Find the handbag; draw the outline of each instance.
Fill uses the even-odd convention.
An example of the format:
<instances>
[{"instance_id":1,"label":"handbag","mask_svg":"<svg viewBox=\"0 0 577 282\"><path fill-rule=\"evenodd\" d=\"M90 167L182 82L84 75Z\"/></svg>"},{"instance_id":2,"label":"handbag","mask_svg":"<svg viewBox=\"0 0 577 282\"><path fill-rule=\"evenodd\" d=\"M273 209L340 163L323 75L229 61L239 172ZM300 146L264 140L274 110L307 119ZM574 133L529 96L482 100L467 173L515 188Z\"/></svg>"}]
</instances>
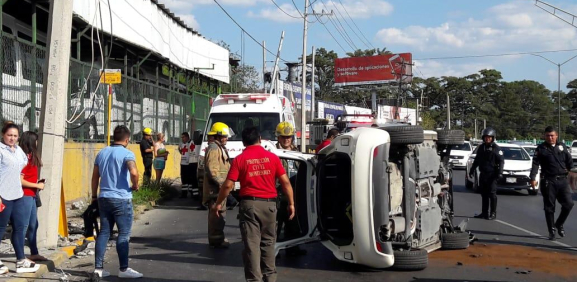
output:
<instances>
[{"instance_id":1,"label":"handbag","mask_svg":"<svg viewBox=\"0 0 577 282\"><path fill-rule=\"evenodd\" d=\"M39 189L36 193L35 199L36 205L37 208L42 206L42 203L40 197L40 191Z\"/></svg>"}]
</instances>

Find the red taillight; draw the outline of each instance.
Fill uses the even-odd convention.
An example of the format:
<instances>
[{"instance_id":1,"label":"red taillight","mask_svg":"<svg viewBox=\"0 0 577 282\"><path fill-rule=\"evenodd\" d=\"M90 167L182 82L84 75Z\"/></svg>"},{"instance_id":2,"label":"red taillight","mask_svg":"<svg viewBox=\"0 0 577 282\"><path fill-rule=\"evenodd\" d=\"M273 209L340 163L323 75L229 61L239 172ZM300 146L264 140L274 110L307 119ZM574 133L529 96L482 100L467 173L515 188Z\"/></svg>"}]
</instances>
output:
<instances>
[{"instance_id":1,"label":"red taillight","mask_svg":"<svg viewBox=\"0 0 577 282\"><path fill-rule=\"evenodd\" d=\"M383 251L380 243L378 242L376 242L376 248L378 252L382 253Z\"/></svg>"},{"instance_id":2,"label":"red taillight","mask_svg":"<svg viewBox=\"0 0 577 282\"><path fill-rule=\"evenodd\" d=\"M378 147L376 147L373 152L373 158L377 157L378 153Z\"/></svg>"}]
</instances>

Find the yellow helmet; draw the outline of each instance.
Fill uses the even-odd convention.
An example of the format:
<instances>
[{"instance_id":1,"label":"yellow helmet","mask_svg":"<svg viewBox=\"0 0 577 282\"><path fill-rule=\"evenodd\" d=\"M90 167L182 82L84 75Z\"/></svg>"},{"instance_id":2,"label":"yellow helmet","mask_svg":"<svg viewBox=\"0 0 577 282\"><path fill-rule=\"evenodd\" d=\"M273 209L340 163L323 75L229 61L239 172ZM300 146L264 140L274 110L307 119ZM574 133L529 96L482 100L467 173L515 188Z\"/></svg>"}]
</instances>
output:
<instances>
[{"instance_id":1,"label":"yellow helmet","mask_svg":"<svg viewBox=\"0 0 577 282\"><path fill-rule=\"evenodd\" d=\"M225 124L221 122L217 122L213 124L210 131L207 135L218 135L227 137L231 137L230 131L229 127Z\"/></svg>"},{"instance_id":2,"label":"yellow helmet","mask_svg":"<svg viewBox=\"0 0 577 282\"><path fill-rule=\"evenodd\" d=\"M276 128L276 136L294 136L295 132L295 130L291 123L285 121L278 124Z\"/></svg>"},{"instance_id":3,"label":"yellow helmet","mask_svg":"<svg viewBox=\"0 0 577 282\"><path fill-rule=\"evenodd\" d=\"M144 128L143 130L143 134L148 135L152 135L153 132L152 129L147 127L148 128Z\"/></svg>"}]
</instances>

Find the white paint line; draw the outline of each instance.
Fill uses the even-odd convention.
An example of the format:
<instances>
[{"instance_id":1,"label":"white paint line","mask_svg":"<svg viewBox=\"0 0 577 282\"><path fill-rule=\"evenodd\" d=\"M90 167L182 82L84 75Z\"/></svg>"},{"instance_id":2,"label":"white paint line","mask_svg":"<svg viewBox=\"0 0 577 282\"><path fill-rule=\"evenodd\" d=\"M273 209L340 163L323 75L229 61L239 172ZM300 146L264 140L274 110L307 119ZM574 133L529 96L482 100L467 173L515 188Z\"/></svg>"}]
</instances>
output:
<instances>
[{"instance_id":1,"label":"white paint line","mask_svg":"<svg viewBox=\"0 0 577 282\"><path fill-rule=\"evenodd\" d=\"M495 221L505 225L521 231L533 236L535 236L547 238L547 237L533 232L517 226L498 219ZM564 243L557 241L550 241L551 243L574 250L577 249L573 247Z\"/></svg>"}]
</instances>

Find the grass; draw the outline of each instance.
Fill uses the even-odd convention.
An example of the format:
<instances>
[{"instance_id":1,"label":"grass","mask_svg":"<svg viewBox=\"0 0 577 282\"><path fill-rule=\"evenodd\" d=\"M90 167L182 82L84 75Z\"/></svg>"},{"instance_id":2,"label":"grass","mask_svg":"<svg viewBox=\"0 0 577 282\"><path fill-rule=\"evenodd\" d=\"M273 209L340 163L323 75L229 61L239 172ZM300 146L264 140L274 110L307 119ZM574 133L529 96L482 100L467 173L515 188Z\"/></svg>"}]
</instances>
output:
<instances>
[{"instance_id":1,"label":"grass","mask_svg":"<svg viewBox=\"0 0 577 282\"><path fill-rule=\"evenodd\" d=\"M140 187L139 191L133 193L133 205L135 206L142 205L146 205L149 209L151 202L155 202L161 199L172 196L172 185L174 181L173 179L161 179L160 183L153 180L154 181L149 181L143 182Z\"/></svg>"}]
</instances>

